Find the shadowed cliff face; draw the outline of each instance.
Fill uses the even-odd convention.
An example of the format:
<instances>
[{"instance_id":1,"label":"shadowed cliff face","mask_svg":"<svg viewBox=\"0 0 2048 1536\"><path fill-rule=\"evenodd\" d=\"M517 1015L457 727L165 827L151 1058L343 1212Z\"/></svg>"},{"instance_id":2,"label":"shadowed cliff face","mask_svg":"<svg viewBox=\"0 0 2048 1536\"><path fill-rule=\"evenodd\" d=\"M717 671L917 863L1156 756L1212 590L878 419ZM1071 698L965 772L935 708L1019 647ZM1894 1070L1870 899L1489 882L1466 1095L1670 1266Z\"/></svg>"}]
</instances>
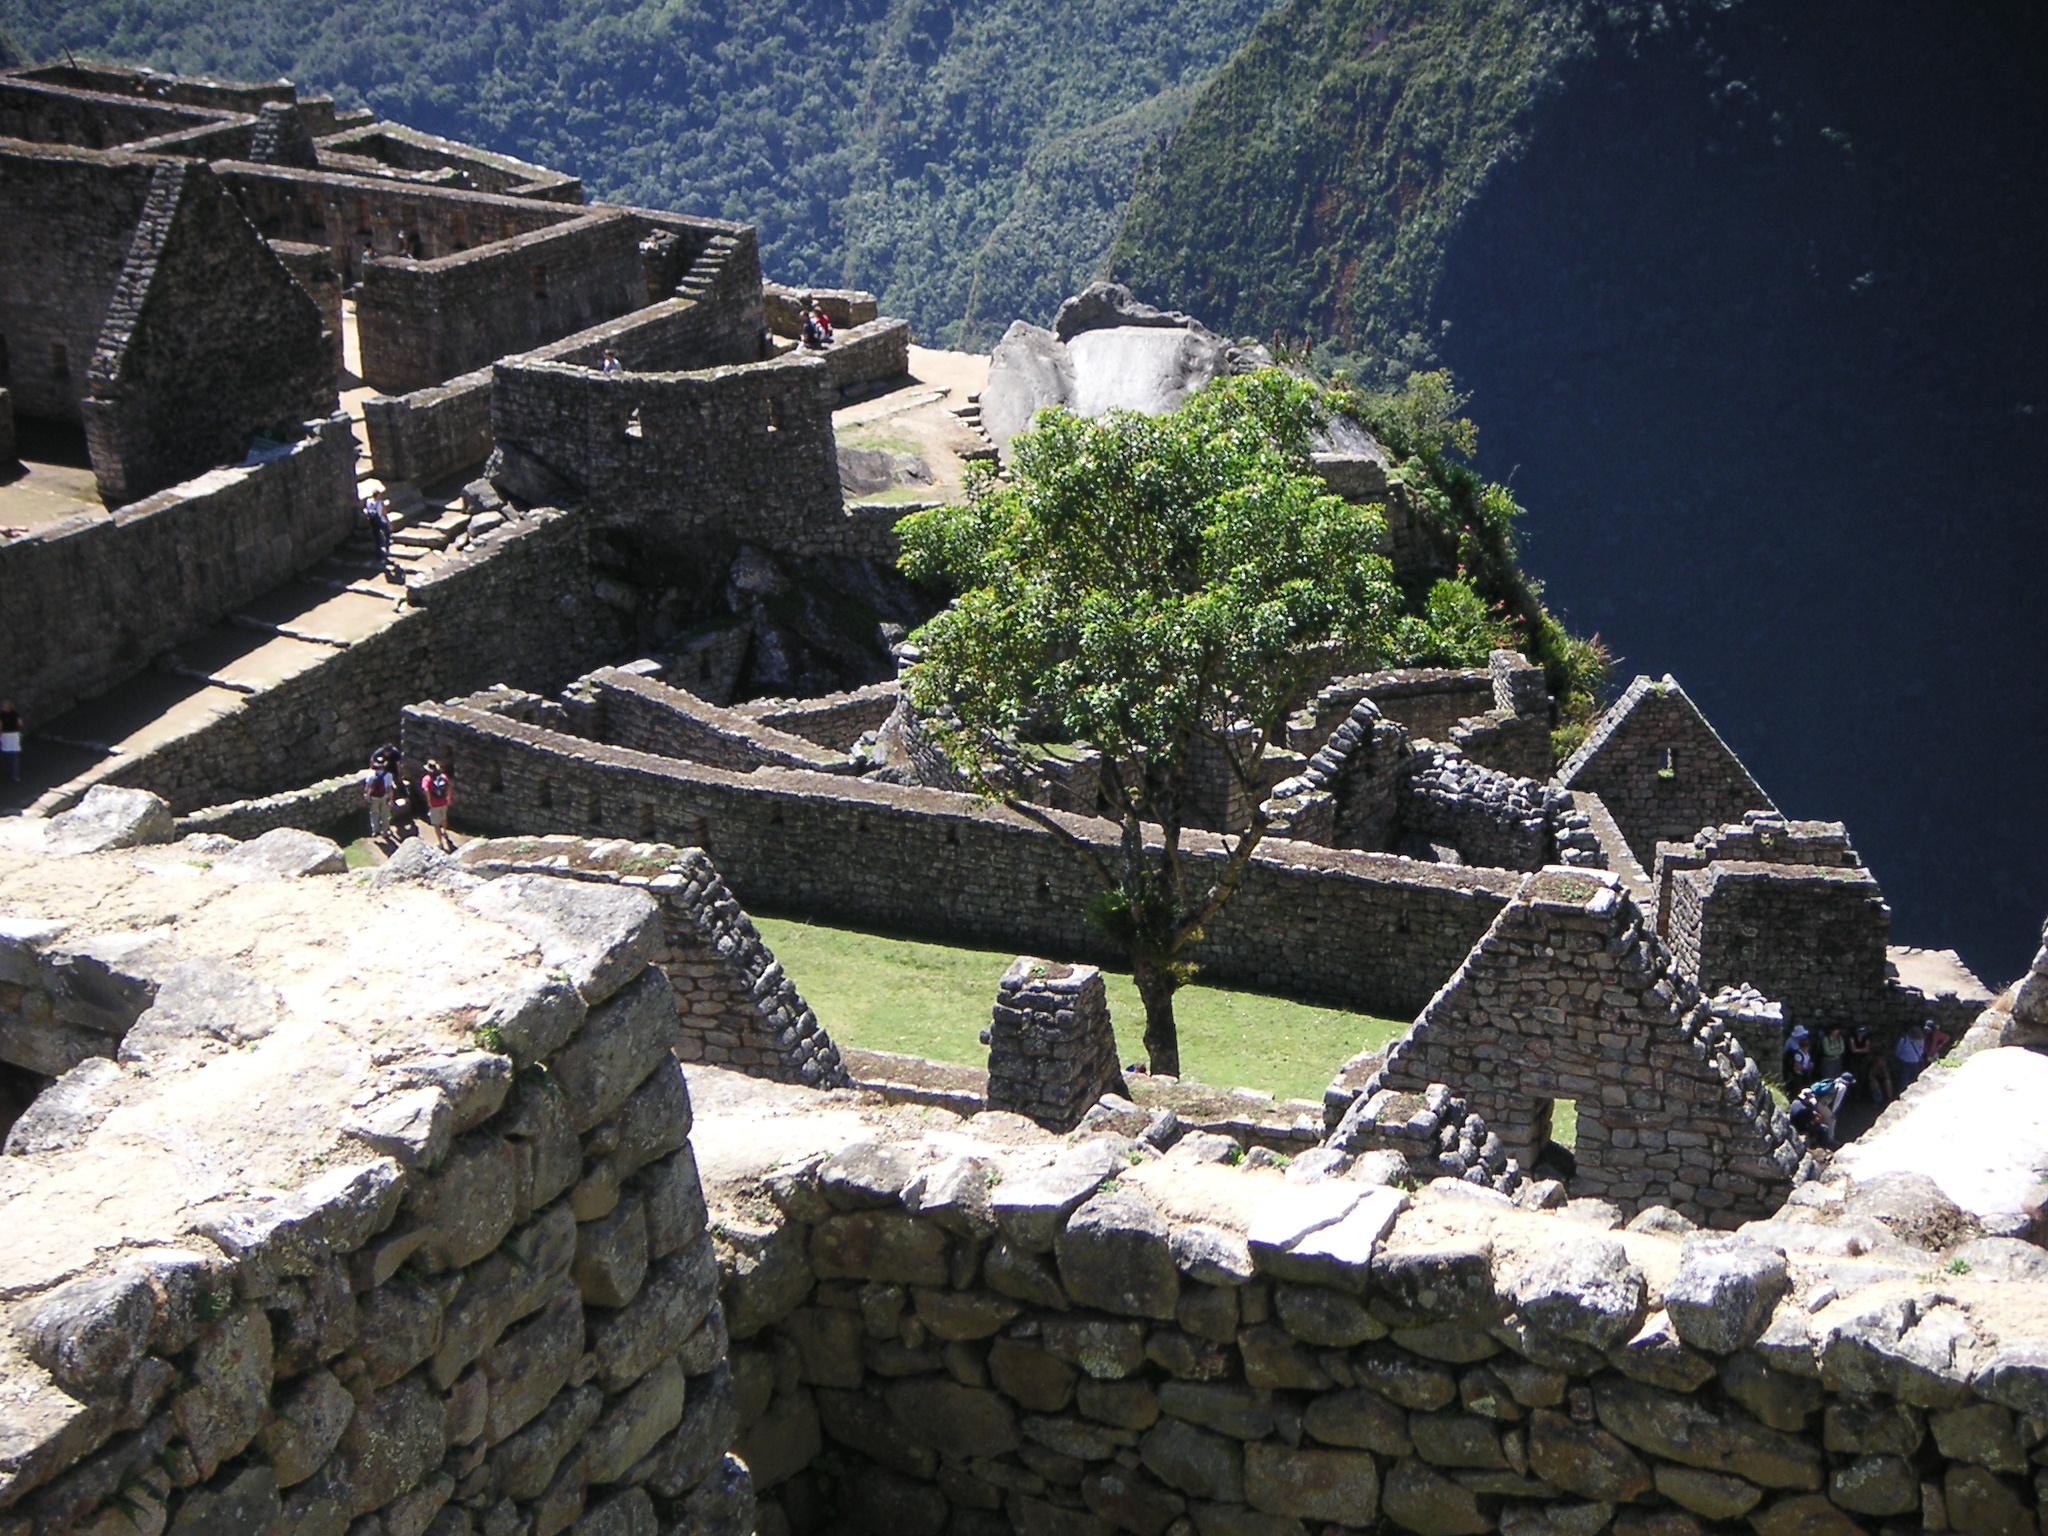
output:
<instances>
[{"instance_id":1,"label":"shadowed cliff face","mask_svg":"<svg viewBox=\"0 0 2048 1536\"><path fill-rule=\"evenodd\" d=\"M1634 672L1675 672L1787 812L1844 820L1893 904L1895 941L1955 946L1994 983L2026 968L2048 901L2048 323L2048 6L1921 0L1750 0L1696 40L1669 38L1598 65L1553 107L1525 158L1496 177L1451 248L1440 296L1444 357L1472 393L1485 471L1510 480L1527 508L1527 560L1575 630L1599 630Z\"/></svg>"}]
</instances>

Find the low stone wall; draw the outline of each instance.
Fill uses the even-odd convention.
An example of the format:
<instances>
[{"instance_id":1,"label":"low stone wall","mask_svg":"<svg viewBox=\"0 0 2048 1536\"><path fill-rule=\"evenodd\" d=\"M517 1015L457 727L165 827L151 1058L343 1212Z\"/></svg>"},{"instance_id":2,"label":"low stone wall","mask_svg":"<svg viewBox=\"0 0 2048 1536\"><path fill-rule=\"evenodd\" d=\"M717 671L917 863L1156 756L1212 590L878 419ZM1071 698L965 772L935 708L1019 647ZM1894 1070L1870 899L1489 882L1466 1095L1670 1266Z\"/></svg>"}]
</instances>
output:
<instances>
[{"instance_id":1,"label":"low stone wall","mask_svg":"<svg viewBox=\"0 0 2048 1536\"><path fill-rule=\"evenodd\" d=\"M179 834L208 833L248 840L280 827L292 827L329 835L338 823L366 813L361 774L351 773L321 781L300 790L206 807L176 818Z\"/></svg>"},{"instance_id":2,"label":"low stone wall","mask_svg":"<svg viewBox=\"0 0 2048 1536\"><path fill-rule=\"evenodd\" d=\"M715 1251L691 1146L691 1093L673 1056L676 1010L656 904L643 894L536 876L453 885L331 876L284 895L308 941L329 924L337 937L449 946L462 960L390 964L411 977L420 1005L342 1021L283 1001L276 969L195 957L174 937L124 962L152 991L114 1061L92 1060L63 1077L14 1127L7 1159L15 1229L58 1239L0 1252L8 1347L0 1361L9 1430L0 1447L0 1526L11 1532L525 1532L750 1533L755 1524L747 1469L725 1453L738 1424ZM189 872L188 913L254 897L211 871ZM137 1115L177 1126L177 1148L124 1142L118 1124ZM64 965L61 940L0 942L7 964ZM114 1167L138 1185L118 1217L101 1197ZM166 878L134 864L129 890Z\"/></svg>"},{"instance_id":3,"label":"low stone wall","mask_svg":"<svg viewBox=\"0 0 2048 1536\"><path fill-rule=\"evenodd\" d=\"M755 700L733 706L735 712L760 721L765 726L807 739L840 752L849 752L863 734L878 730L893 712L902 689L892 680L850 691L801 700L775 699Z\"/></svg>"},{"instance_id":4,"label":"low stone wall","mask_svg":"<svg viewBox=\"0 0 2048 1536\"><path fill-rule=\"evenodd\" d=\"M144 669L156 655L319 560L349 535L357 522L353 440L346 416L309 424L308 436L275 459L252 467L218 469L115 511L82 512L0 545L0 696L13 697L33 728Z\"/></svg>"},{"instance_id":5,"label":"low stone wall","mask_svg":"<svg viewBox=\"0 0 2048 1536\"><path fill-rule=\"evenodd\" d=\"M1428 1536L1689 1536L1746 1523L1759 1536L1841 1536L1908 1527L1992 1536L2033 1532L2042 1495L2027 1454L2048 1437L2039 1312L2048 1284L2022 1244L1979 1245L1936 1284L1939 1253L1910 1247L1870 1218L1767 1223L1753 1240L1695 1233L1669 1211L1627 1232L1594 1205L1551 1216L1449 1179L1414 1193L1334 1179L1300 1184L1211 1161L1200 1137L1165 1153L1115 1135L1035 1144L988 1136L868 1141L713 1190L744 1457L761 1488L762 1533L946 1536L1286 1536L1388 1529ZM1893 1267L1847 1278L1833 1252L1855 1232L1886 1250Z\"/></svg>"},{"instance_id":6,"label":"low stone wall","mask_svg":"<svg viewBox=\"0 0 2048 1536\"><path fill-rule=\"evenodd\" d=\"M1095 892L1093 873L1040 826L970 795L768 768L743 775L604 745L455 704L422 703L405 711L404 744L408 762L432 755L453 766L465 789L460 815L480 832L624 835L706 848L748 907L828 918L1072 959L1114 958L1084 913ZM1426 865L1398 858L1274 840L1260 850L1230 906L1212 923L1194 955L1209 977L1397 1016L1414 1014L1453 971L1504 904L1518 877L1505 871ZM1184 841L1189 867L1198 872L1222 857L1224 839L1197 832ZM1113 848L1117 834L1109 823L1076 817L1067 823L1084 837Z\"/></svg>"},{"instance_id":7,"label":"low stone wall","mask_svg":"<svg viewBox=\"0 0 2048 1536\"><path fill-rule=\"evenodd\" d=\"M908 353L911 337L910 324L902 319L880 318L837 333L831 346L815 354L826 363L828 379L842 401L868 391L871 387L900 380L909 373Z\"/></svg>"},{"instance_id":8,"label":"low stone wall","mask_svg":"<svg viewBox=\"0 0 2048 1536\"><path fill-rule=\"evenodd\" d=\"M765 767L798 768L831 773L851 773L855 765L845 754L773 728L752 717L708 703L690 693L629 672L610 667L587 675L572 686L571 696L588 704L590 733L598 739L639 752L693 761L742 773Z\"/></svg>"},{"instance_id":9,"label":"low stone wall","mask_svg":"<svg viewBox=\"0 0 2048 1536\"><path fill-rule=\"evenodd\" d=\"M774 335L792 339L801 337L802 302L808 298L827 314L835 328L848 330L868 324L880 316L875 294L859 290L791 286L778 283L763 283L762 288L765 324Z\"/></svg>"}]
</instances>

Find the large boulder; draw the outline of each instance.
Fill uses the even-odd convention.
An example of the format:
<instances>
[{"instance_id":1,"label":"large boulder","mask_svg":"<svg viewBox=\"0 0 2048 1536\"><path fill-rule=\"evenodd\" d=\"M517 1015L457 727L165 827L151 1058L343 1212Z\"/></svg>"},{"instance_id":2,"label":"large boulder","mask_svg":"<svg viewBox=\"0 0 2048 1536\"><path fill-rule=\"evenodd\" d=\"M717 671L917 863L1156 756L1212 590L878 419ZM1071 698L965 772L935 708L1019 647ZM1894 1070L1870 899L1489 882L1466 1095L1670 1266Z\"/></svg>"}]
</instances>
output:
<instances>
[{"instance_id":1,"label":"large boulder","mask_svg":"<svg viewBox=\"0 0 2048 1536\"><path fill-rule=\"evenodd\" d=\"M282 827L267 832L214 860L213 873L233 883L294 879L312 875L345 873L348 866L342 848L332 840L298 828Z\"/></svg>"},{"instance_id":2,"label":"large boulder","mask_svg":"<svg viewBox=\"0 0 2048 1536\"><path fill-rule=\"evenodd\" d=\"M78 806L49 819L44 831L43 850L55 857L67 857L113 849L173 841L176 826L169 805L161 797L144 790L97 785L88 790Z\"/></svg>"},{"instance_id":3,"label":"large boulder","mask_svg":"<svg viewBox=\"0 0 2048 1536\"><path fill-rule=\"evenodd\" d=\"M980 400L982 428L999 448L1017 434L1027 429L1036 412L1050 406L1071 404L1075 394L1074 365L1062 340L1052 332L1020 320L1012 323L992 354L990 372Z\"/></svg>"}]
</instances>

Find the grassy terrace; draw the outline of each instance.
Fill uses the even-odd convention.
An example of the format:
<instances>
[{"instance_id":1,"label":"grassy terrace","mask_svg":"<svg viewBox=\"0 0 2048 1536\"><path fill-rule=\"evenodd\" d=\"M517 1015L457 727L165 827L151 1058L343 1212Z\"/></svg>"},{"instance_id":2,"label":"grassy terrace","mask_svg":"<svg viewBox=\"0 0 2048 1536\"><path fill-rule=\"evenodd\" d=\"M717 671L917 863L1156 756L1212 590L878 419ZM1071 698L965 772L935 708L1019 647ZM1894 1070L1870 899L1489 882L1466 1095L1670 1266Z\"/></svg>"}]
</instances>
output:
<instances>
[{"instance_id":1,"label":"grassy terrace","mask_svg":"<svg viewBox=\"0 0 2048 1536\"><path fill-rule=\"evenodd\" d=\"M837 1043L861 1049L914 1054L938 1061L979 1066L987 1060L978 1032L986 1026L999 977L1015 957L1013 951L950 946L755 914L754 920L769 947ZM1242 1086L1270 1091L1278 1098L1318 1099L1339 1065L1360 1050L1393 1039L1407 1023L1264 995L1195 984L1176 997L1184 1074L1219 1089ZM1142 1061L1142 1008L1128 972L1105 976L1122 1061Z\"/></svg>"}]
</instances>

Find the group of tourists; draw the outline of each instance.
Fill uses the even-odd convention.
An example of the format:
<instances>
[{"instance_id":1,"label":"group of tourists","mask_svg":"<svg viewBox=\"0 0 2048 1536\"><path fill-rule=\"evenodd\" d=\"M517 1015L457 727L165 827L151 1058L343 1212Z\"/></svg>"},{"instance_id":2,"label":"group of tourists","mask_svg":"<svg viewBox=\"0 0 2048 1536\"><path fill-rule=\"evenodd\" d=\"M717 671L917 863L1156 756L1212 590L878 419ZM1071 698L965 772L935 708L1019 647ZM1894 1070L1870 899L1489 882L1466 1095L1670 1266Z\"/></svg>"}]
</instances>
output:
<instances>
[{"instance_id":1,"label":"group of tourists","mask_svg":"<svg viewBox=\"0 0 2048 1536\"><path fill-rule=\"evenodd\" d=\"M1867 1025L1846 1029L1839 1022L1824 1023L1817 1037L1805 1024L1795 1024L1787 1037L1782 1064L1783 1087L1792 1096L1789 1112L1794 1126L1812 1144L1834 1146L1838 1138L1838 1121L1844 1105L1857 1090L1879 1109L1910 1086L1927 1064L1944 1056L1952 1038L1931 1019L1902 1031L1890 1056L1878 1048Z\"/></svg>"},{"instance_id":2,"label":"group of tourists","mask_svg":"<svg viewBox=\"0 0 2048 1536\"><path fill-rule=\"evenodd\" d=\"M453 790L451 774L436 760L428 759L416 786L409 785L397 747L385 745L372 754L368 768L362 776L363 792L368 811L370 841L388 853L406 838L418 834L422 817L444 851L452 853L456 846L448 826Z\"/></svg>"},{"instance_id":3,"label":"group of tourists","mask_svg":"<svg viewBox=\"0 0 2048 1536\"><path fill-rule=\"evenodd\" d=\"M834 339L832 321L828 313L810 297L806 296L801 305L801 340L804 347L814 349L822 349L831 345Z\"/></svg>"}]
</instances>

